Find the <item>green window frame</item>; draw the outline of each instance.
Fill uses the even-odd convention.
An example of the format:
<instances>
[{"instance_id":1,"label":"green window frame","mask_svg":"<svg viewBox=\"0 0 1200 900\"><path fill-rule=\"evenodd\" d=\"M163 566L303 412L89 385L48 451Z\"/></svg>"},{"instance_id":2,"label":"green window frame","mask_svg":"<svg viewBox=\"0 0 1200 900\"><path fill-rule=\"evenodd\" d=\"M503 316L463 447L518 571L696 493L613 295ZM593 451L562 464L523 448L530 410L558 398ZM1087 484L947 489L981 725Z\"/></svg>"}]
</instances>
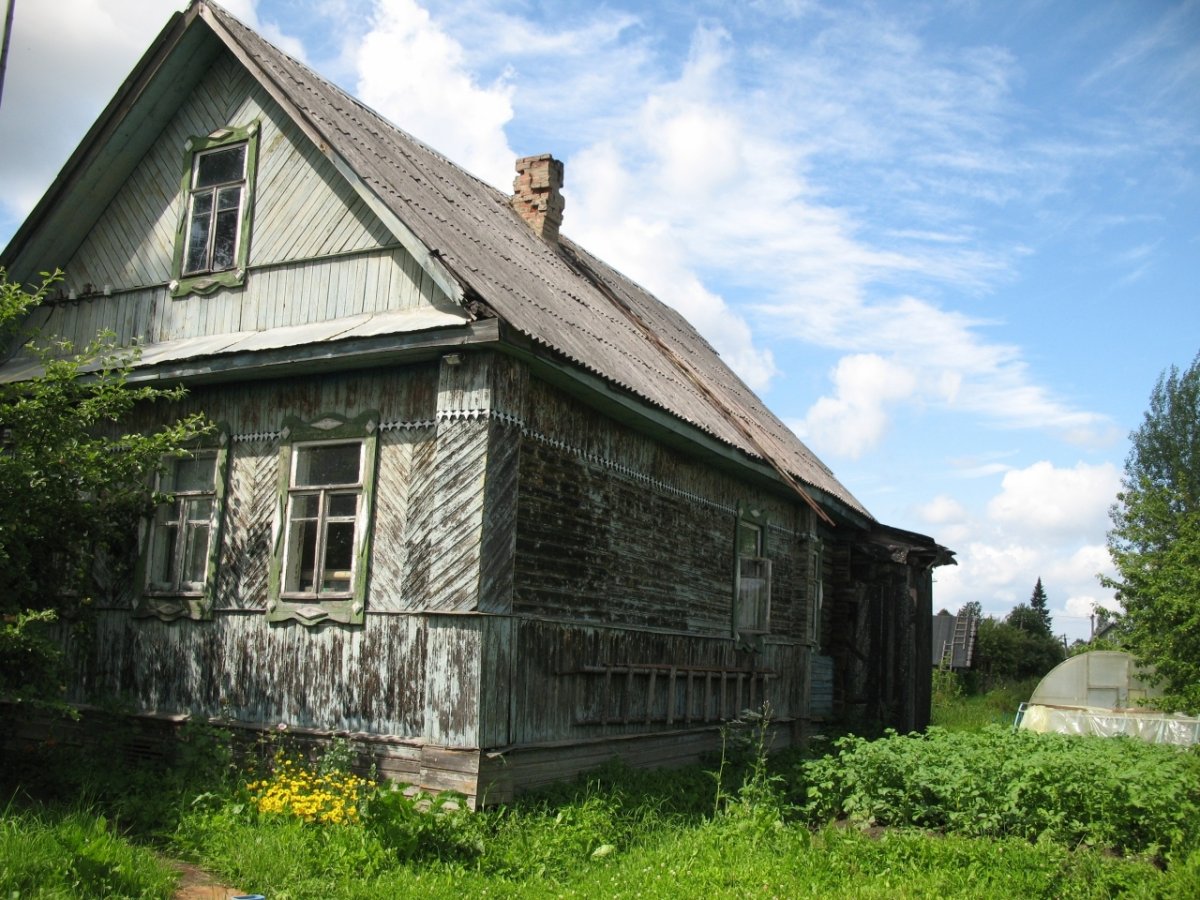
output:
<instances>
[{"instance_id":1,"label":"green window frame","mask_svg":"<svg viewBox=\"0 0 1200 900\"><path fill-rule=\"evenodd\" d=\"M212 440L199 443L180 454L164 460L155 480L155 491L163 498L143 528L135 582L139 587L136 614L168 620L183 618L203 621L212 617L221 545L228 471L228 431L220 430Z\"/></svg>"},{"instance_id":2,"label":"green window frame","mask_svg":"<svg viewBox=\"0 0 1200 900\"><path fill-rule=\"evenodd\" d=\"M260 124L256 121L245 126L221 128L206 136L192 136L186 143L180 192L181 206L172 267L171 296L177 298L192 294L207 294L222 288L244 284L248 259L253 212Z\"/></svg>"},{"instance_id":3,"label":"green window frame","mask_svg":"<svg viewBox=\"0 0 1200 900\"><path fill-rule=\"evenodd\" d=\"M758 648L763 636L770 633L772 564L766 554L768 521L762 511L744 506L739 507L736 524L732 632L738 643L749 648Z\"/></svg>"},{"instance_id":4,"label":"green window frame","mask_svg":"<svg viewBox=\"0 0 1200 900\"><path fill-rule=\"evenodd\" d=\"M309 423L290 416L281 429L277 514L267 613L271 622L296 621L310 626L327 620L347 624L364 623L372 531L379 414L373 410L351 418L329 413Z\"/></svg>"}]
</instances>

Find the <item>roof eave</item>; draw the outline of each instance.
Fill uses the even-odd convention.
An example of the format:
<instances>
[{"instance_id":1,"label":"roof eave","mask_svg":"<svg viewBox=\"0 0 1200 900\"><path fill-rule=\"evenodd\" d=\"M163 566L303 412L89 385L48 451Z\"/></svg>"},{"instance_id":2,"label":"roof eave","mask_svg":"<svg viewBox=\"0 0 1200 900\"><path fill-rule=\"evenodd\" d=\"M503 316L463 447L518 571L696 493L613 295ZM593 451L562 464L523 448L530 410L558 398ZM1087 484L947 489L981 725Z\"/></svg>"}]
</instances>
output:
<instances>
[{"instance_id":1,"label":"roof eave","mask_svg":"<svg viewBox=\"0 0 1200 900\"><path fill-rule=\"evenodd\" d=\"M512 326L502 324L498 349L529 364L535 374L617 421L622 422L659 441L755 483L791 500L798 500L794 487L786 482L771 464L753 458L737 447L724 442L666 410L658 408L639 395L617 385L611 380L564 359ZM872 518L818 487L805 482L805 489L813 501L838 522L866 531L878 525Z\"/></svg>"}]
</instances>

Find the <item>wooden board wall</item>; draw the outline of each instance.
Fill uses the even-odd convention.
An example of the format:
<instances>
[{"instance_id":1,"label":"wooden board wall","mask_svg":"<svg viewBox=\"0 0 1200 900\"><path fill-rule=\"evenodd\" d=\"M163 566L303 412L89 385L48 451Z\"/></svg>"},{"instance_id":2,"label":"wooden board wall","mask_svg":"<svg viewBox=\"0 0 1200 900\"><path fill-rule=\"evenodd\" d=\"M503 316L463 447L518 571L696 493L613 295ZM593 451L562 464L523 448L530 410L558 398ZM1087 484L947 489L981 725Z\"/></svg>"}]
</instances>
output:
<instances>
[{"instance_id":1,"label":"wooden board wall","mask_svg":"<svg viewBox=\"0 0 1200 900\"><path fill-rule=\"evenodd\" d=\"M81 299L48 305L34 315L34 324L46 332L83 345L103 329L112 330L120 344L144 343L272 328L375 312L450 303L408 253L404 251L335 170L330 162L300 133L269 96L229 56L223 56L178 111L71 260L47 261L66 270L63 292L73 291ZM172 299L167 291L181 207L185 144L189 137L208 134L224 126L243 126L258 119L261 125L248 274L244 287Z\"/></svg>"}]
</instances>

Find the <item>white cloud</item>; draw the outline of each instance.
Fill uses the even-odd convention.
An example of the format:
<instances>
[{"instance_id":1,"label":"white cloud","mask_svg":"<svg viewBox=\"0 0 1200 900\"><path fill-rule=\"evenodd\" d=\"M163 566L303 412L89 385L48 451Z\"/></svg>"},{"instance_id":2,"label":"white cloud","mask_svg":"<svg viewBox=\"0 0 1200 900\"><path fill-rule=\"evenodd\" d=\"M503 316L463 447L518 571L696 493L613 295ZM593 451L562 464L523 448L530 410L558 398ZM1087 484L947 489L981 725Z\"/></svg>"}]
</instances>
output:
<instances>
[{"instance_id":1,"label":"white cloud","mask_svg":"<svg viewBox=\"0 0 1200 900\"><path fill-rule=\"evenodd\" d=\"M680 311L704 334L736 372L754 389L764 389L777 370L771 353L756 346L750 326L701 273L708 267L728 265L741 250L762 253L761 240L772 236L746 220L745 185L753 173L774 171L761 165L759 157L770 150L754 144L754 133L721 94L721 75L728 60L724 33L702 27L696 30L689 56L678 78L653 86L633 116L623 126L612 129L608 138L582 149L567 159L567 209L563 230ZM768 216L772 197L791 193L767 188L761 193Z\"/></svg>"},{"instance_id":2,"label":"white cloud","mask_svg":"<svg viewBox=\"0 0 1200 900\"><path fill-rule=\"evenodd\" d=\"M842 357L833 373L835 396L822 398L811 407L804 421L798 425L799 434L819 452L828 452L844 457L855 458L879 444L883 438L889 420L887 406L912 394L916 386L916 379L907 368L872 353Z\"/></svg>"},{"instance_id":3,"label":"white cloud","mask_svg":"<svg viewBox=\"0 0 1200 900\"><path fill-rule=\"evenodd\" d=\"M944 495L940 495L918 509L919 518L924 522L931 525L944 525L957 523L966 518L967 512L964 506L958 501L951 497Z\"/></svg>"},{"instance_id":4,"label":"white cloud","mask_svg":"<svg viewBox=\"0 0 1200 900\"><path fill-rule=\"evenodd\" d=\"M461 45L441 28L415 0L377 0L372 27L362 39L357 55L358 83L356 93L365 102L390 120L486 181L503 190L511 190L516 154L510 149L503 128L513 117L512 86L504 77L482 86L472 73Z\"/></svg>"},{"instance_id":5,"label":"white cloud","mask_svg":"<svg viewBox=\"0 0 1200 900\"><path fill-rule=\"evenodd\" d=\"M1059 468L1043 460L1021 470L1008 471L1003 478L1001 492L989 502L987 510L990 518L1009 527L1021 527L1032 537L1048 537L1062 535L1103 533L1108 511L1120 487L1120 472L1111 462L1093 466L1082 462L1071 468Z\"/></svg>"},{"instance_id":6,"label":"white cloud","mask_svg":"<svg viewBox=\"0 0 1200 900\"><path fill-rule=\"evenodd\" d=\"M979 600L988 614L1003 618L1016 603L1027 602L1038 577L1042 579L1048 598L1056 633L1065 633L1071 639L1088 637L1090 608L1113 603L1111 592L1101 587L1096 576L1114 572L1107 548L1101 541L1107 527L1107 510L1119 486L1119 471L1111 464L1092 465L1082 462L1070 467L1057 467L1044 461L1019 469L1011 469L1003 476L996 493L986 504L987 517L976 521L950 497L937 497L921 509L926 521L939 525L937 538L957 550L957 567L937 570L937 604L955 608L970 600ZM970 536L960 545L956 543L962 533Z\"/></svg>"},{"instance_id":7,"label":"white cloud","mask_svg":"<svg viewBox=\"0 0 1200 900\"><path fill-rule=\"evenodd\" d=\"M0 180L5 188L0 200L7 216L22 218L38 201L85 132L116 91L124 77L173 12L183 9L183 0L61 0L57 2L23 2L16 5L0 118L0 134L6 135L0 162Z\"/></svg>"}]
</instances>

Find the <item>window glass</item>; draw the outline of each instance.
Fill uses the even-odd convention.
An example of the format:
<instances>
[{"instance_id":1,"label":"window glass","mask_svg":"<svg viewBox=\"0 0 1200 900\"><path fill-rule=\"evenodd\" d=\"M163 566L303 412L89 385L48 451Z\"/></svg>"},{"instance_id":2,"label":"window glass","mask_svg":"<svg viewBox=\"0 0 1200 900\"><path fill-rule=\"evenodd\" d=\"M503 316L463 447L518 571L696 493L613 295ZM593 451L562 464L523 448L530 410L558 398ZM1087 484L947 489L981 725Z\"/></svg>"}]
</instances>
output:
<instances>
[{"instance_id":1,"label":"window glass","mask_svg":"<svg viewBox=\"0 0 1200 900\"><path fill-rule=\"evenodd\" d=\"M160 476L158 489L173 496L170 501L160 506L153 522L149 558L149 586L152 591L163 593L194 593L202 590L206 579L211 542L213 517L215 510L215 484L216 452L198 452L188 457L171 460L166 471Z\"/></svg>"},{"instance_id":2,"label":"window glass","mask_svg":"<svg viewBox=\"0 0 1200 900\"><path fill-rule=\"evenodd\" d=\"M289 490L286 549L283 578L283 592L294 595L343 597L353 591L358 517L362 495L361 480L363 441L345 443L301 445L295 452L292 482Z\"/></svg>"},{"instance_id":3,"label":"window glass","mask_svg":"<svg viewBox=\"0 0 1200 900\"><path fill-rule=\"evenodd\" d=\"M761 528L754 524L742 521L738 527L738 555L744 557L762 557Z\"/></svg>"},{"instance_id":4,"label":"window glass","mask_svg":"<svg viewBox=\"0 0 1200 900\"><path fill-rule=\"evenodd\" d=\"M189 205L189 219L186 230L187 240L182 274L188 275L209 271L222 271L236 267L243 204L247 143L198 153L195 158Z\"/></svg>"},{"instance_id":5,"label":"window glass","mask_svg":"<svg viewBox=\"0 0 1200 900\"><path fill-rule=\"evenodd\" d=\"M361 442L328 445L313 445L300 448L296 455L295 486L304 486L356 484L360 481L361 453Z\"/></svg>"},{"instance_id":6,"label":"window glass","mask_svg":"<svg viewBox=\"0 0 1200 900\"><path fill-rule=\"evenodd\" d=\"M202 188L239 181L244 177L246 153L246 143L201 153L196 158L195 188Z\"/></svg>"}]
</instances>

